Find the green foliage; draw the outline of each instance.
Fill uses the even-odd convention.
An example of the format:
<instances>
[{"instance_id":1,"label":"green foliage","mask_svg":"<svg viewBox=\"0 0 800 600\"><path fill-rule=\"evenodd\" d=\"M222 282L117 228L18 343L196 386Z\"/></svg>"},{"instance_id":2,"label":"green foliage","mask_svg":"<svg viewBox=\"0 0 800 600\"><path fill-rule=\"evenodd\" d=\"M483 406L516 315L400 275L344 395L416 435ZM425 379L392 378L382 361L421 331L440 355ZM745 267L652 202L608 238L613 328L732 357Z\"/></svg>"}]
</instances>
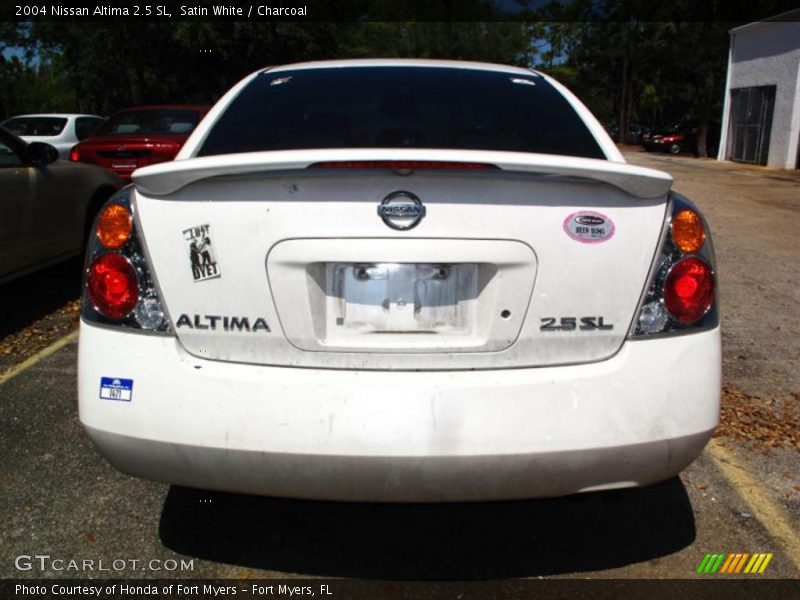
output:
<instances>
[{"instance_id":1,"label":"green foliage","mask_svg":"<svg viewBox=\"0 0 800 600\"><path fill-rule=\"evenodd\" d=\"M797 6L790 0L763 0L757 4L744 0L712 0L701 3L691 0L674 0L668 3L657 3L650 0L576 0L567 4L552 2L534 14L542 21L535 28L537 38L549 42L537 57L537 66L559 78L575 92L602 122L620 124L620 132L627 133L626 123L638 122L651 127L663 126L676 121L694 121L700 128L699 152L705 153L705 132L719 129L729 44L729 30L735 26L776 15Z\"/></svg>"},{"instance_id":2,"label":"green foliage","mask_svg":"<svg viewBox=\"0 0 800 600\"><path fill-rule=\"evenodd\" d=\"M146 21L123 23L62 22L0 23L0 116L37 111L78 111L107 114L128 105L154 103L211 103L247 73L266 66L306 60L355 57L404 57L473 60L534 66L556 77L574 91L602 121L660 126L676 120L694 120L708 125L720 117L730 27L740 24L724 20L731 14L747 15L748 21L771 16L788 8L792 0L763 0L757 6L745 0L711 0L702 4L692 0L657 3L647 0L574 0L568 3L556 1L516 16L517 21L501 21L498 9L488 0L355 0L326 3L310 0L317 14L329 15L331 22ZM2 56L5 47L24 48L27 58ZM538 4L530 0L517 0L519 5Z\"/></svg>"},{"instance_id":3,"label":"green foliage","mask_svg":"<svg viewBox=\"0 0 800 600\"><path fill-rule=\"evenodd\" d=\"M484 61L508 64L525 64L526 52L530 40L525 23L511 22L370 22L350 26L345 43L340 46L337 57L429 58Z\"/></svg>"},{"instance_id":4,"label":"green foliage","mask_svg":"<svg viewBox=\"0 0 800 600\"><path fill-rule=\"evenodd\" d=\"M465 21L461 22L403 22L399 21L333 22L241 22L208 20L170 23L153 21L123 23L37 22L23 29L2 31L9 46L23 46L30 61L3 61L0 77L6 95L0 94L0 108L4 115L35 110L89 112L106 115L124 106L153 103L211 103L246 74L269 65L308 60L356 57L410 57L485 60L509 64L526 64L529 45L529 29L522 23ZM456 12L471 17L486 11L486 1L464 2ZM371 11L391 17L398 8L389 2L372 2Z\"/></svg>"}]
</instances>

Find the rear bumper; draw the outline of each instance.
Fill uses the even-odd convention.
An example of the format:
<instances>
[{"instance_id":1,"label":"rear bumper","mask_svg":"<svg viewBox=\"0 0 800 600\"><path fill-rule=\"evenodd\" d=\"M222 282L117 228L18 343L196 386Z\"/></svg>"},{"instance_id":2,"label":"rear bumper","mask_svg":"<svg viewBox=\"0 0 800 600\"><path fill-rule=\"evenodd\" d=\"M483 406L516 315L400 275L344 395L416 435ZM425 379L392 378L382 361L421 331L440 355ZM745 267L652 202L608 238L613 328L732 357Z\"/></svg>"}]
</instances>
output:
<instances>
[{"instance_id":1,"label":"rear bumper","mask_svg":"<svg viewBox=\"0 0 800 600\"><path fill-rule=\"evenodd\" d=\"M186 486L272 496L350 501L409 502L473 501L558 496L579 492L646 485L665 479L679 472L697 457L710 437L710 432L637 445L586 450L503 455L401 457L312 455L276 453L182 445L134 438L86 427L90 436L115 467L127 474Z\"/></svg>"},{"instance_id":2,"label":"rear bumper","mask_svg":"<svg viewBox=\"0 0 800 600\"><path fill-rule=\"evenodd\" d=\"M676 475L699 454L718 422L721 366L719 330L655 340L629 342L610 360L578 366L458 372L379 372L268 367L207 361L187 354L174 338L122 333L82 323L79 359L80 419L102 453L120 470L133 475L187 486L267 495L342 500L397 501L441 501L503 499L562 495L583 491L650 484ZM131 401L109 401L99 397L100 377L133 379Z\"/></svg>"}]
</instances>

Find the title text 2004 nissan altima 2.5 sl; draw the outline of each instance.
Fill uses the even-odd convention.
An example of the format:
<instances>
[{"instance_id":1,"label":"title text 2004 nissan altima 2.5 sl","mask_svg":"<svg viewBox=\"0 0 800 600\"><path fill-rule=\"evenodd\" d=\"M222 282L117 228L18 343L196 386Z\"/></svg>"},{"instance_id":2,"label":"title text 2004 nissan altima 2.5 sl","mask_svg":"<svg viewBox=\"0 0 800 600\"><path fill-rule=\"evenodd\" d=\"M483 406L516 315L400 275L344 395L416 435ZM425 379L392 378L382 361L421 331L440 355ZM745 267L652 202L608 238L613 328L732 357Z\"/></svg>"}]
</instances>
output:
<instances>
[{"instance_id":1,"label":"title text 2004 nissan altima 2.5 sl","mask_svg":"<svg viewBox=\"0 0 800 600\"><path fill-rule=\"evenodd\" d=\"M276 496L369 501L450 501L538 497L648 484L676 475L700 453L718 422L721 363L713 252L706 222L690 201L671 191L671 178L664 173L628 165L593 116L567 90L543 74L524 69L475 63L376 60L296 64L254 72L223 97L193 133L174 162L144 168L104 207L87 260L79 361L80 418L103 455L125 473L188 486Z\"/></svg>"}]
</instances>

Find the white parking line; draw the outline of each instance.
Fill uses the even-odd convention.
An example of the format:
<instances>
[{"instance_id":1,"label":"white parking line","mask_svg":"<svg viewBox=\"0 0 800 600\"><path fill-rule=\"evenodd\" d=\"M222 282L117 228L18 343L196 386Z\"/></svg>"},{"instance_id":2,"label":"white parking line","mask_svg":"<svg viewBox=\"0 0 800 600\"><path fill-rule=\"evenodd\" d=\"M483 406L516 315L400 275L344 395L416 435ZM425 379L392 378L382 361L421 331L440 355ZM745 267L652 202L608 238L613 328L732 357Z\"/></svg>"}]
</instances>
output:
<instances>
[{"instance_id":1,"label":"white parking line","mask_svg":"<svg viewBox=\"0 0 800 600\"><path fill-rule=\"evenodd\" d=\"M24 361L12 367L0 376L0 386L19 374L48 356L54 353L63 347L77 340L80 332L77 330L59 339L36 354L30 357Z\"/></svg>"},{"instance_id":2,"label":"white parking line","mask_svg":"<svg viewBox=\"0 0 800 600\"><path fill-rule=\"evenodd\" d=\"M706 448L707 452L720 472L731 484L741 498L749 507L756 518L768 532L772 538L782 546L787 557L800 569L800 534L793 527L783 508L771 499L764 489L763 485L754 477L746 467L739 462L733 454L716 441L712 439Z\"/></svg>"}]
</instances>

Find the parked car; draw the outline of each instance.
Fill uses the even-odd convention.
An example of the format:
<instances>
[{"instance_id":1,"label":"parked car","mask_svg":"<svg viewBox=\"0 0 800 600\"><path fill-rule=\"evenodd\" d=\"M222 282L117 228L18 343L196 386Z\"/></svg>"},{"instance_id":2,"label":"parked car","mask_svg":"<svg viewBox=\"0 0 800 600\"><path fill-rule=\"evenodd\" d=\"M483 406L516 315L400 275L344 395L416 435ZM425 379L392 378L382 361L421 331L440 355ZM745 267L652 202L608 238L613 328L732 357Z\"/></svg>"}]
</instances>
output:
<instances>
[{"instance_id":1,"label":"parked car","mask_svg":"<svg viewBox=\"0 0 800 600\"><path fill-rule=\"evenodd\" d=\"M131 172L140 167L172 160L208 110L208 106L166 105L162 106L139 106L126 109L114 114L89 138L73 148L70 157L73 161L99 165L112 171L125 181L130 181Z\"/></svg>"},{"instance_id":2,"label":"parked car","mask_svg":"<svg viewBox=\"0 0 800 600\"><path fill-rule=\"evenodd\" d=\"M633 123L629 123L628 128L628 143L633 144L641 144L644 135L650 133L650 128L640 124ZM614 142L618 143L621 141L619 128L619 124L613 124L606 126L606 130Z\"/></svg>"},{"instance_id":3,"label":"parked car","mask_svg":"<svg viewBox=\"0 0 800 600\"><path fill-rule=\"evenodd\" d=\"M28 143L0 127L0 284L37 269L81 253L84 248L94 217L104 203L123 184L118 178L99 168L58 160L58 153L53 146L39 142Z\"/></svg>"},{"instance_id":4,"label":"parked car","mask_svg":"<svg viewBox=\"0 0 800 600\"><path fill-rule=\"evenodd\" d=\"M76 144L90 136L104 121L103 117L85 114L33 114L16 116L6 120L1 125L27 142L42 142L50 144L57 149L60 158L68 159L70 151Z\"/></svg>"},{"instance_id":5,"label":"parked car","mask_svg":"<svg viewBox=\"0 0 800 600\"><path fill-rule=\"evenodd\" d=\"M180 485L265 495L356 501L456 501L540 497L650 484L674 476L699 455L719 421L721 362L714 258L708 226L696 206L671 189L672 178L664 172L629 165L598 122L571 93L543 73L515 67L445 61L361 60L294 64L253 73L219 101L172 162L143 168L103 209L87 259L78 367L80 419L102 454L125 473Z\"/></svg>"},{"instance_id":6,"label":"parked car","mask_svg":"<svg viewBox=\"0 0 800 600\"><path fill-rule=\"evenodd\" d=\"M664 128L655 130L642 136L642 144L647 151L658 151L667 152L671 154L679 154L685 151L697 153L697 142L698 128L696 124L690 123L674 123Z\"/></svg>"}]
</instances>

